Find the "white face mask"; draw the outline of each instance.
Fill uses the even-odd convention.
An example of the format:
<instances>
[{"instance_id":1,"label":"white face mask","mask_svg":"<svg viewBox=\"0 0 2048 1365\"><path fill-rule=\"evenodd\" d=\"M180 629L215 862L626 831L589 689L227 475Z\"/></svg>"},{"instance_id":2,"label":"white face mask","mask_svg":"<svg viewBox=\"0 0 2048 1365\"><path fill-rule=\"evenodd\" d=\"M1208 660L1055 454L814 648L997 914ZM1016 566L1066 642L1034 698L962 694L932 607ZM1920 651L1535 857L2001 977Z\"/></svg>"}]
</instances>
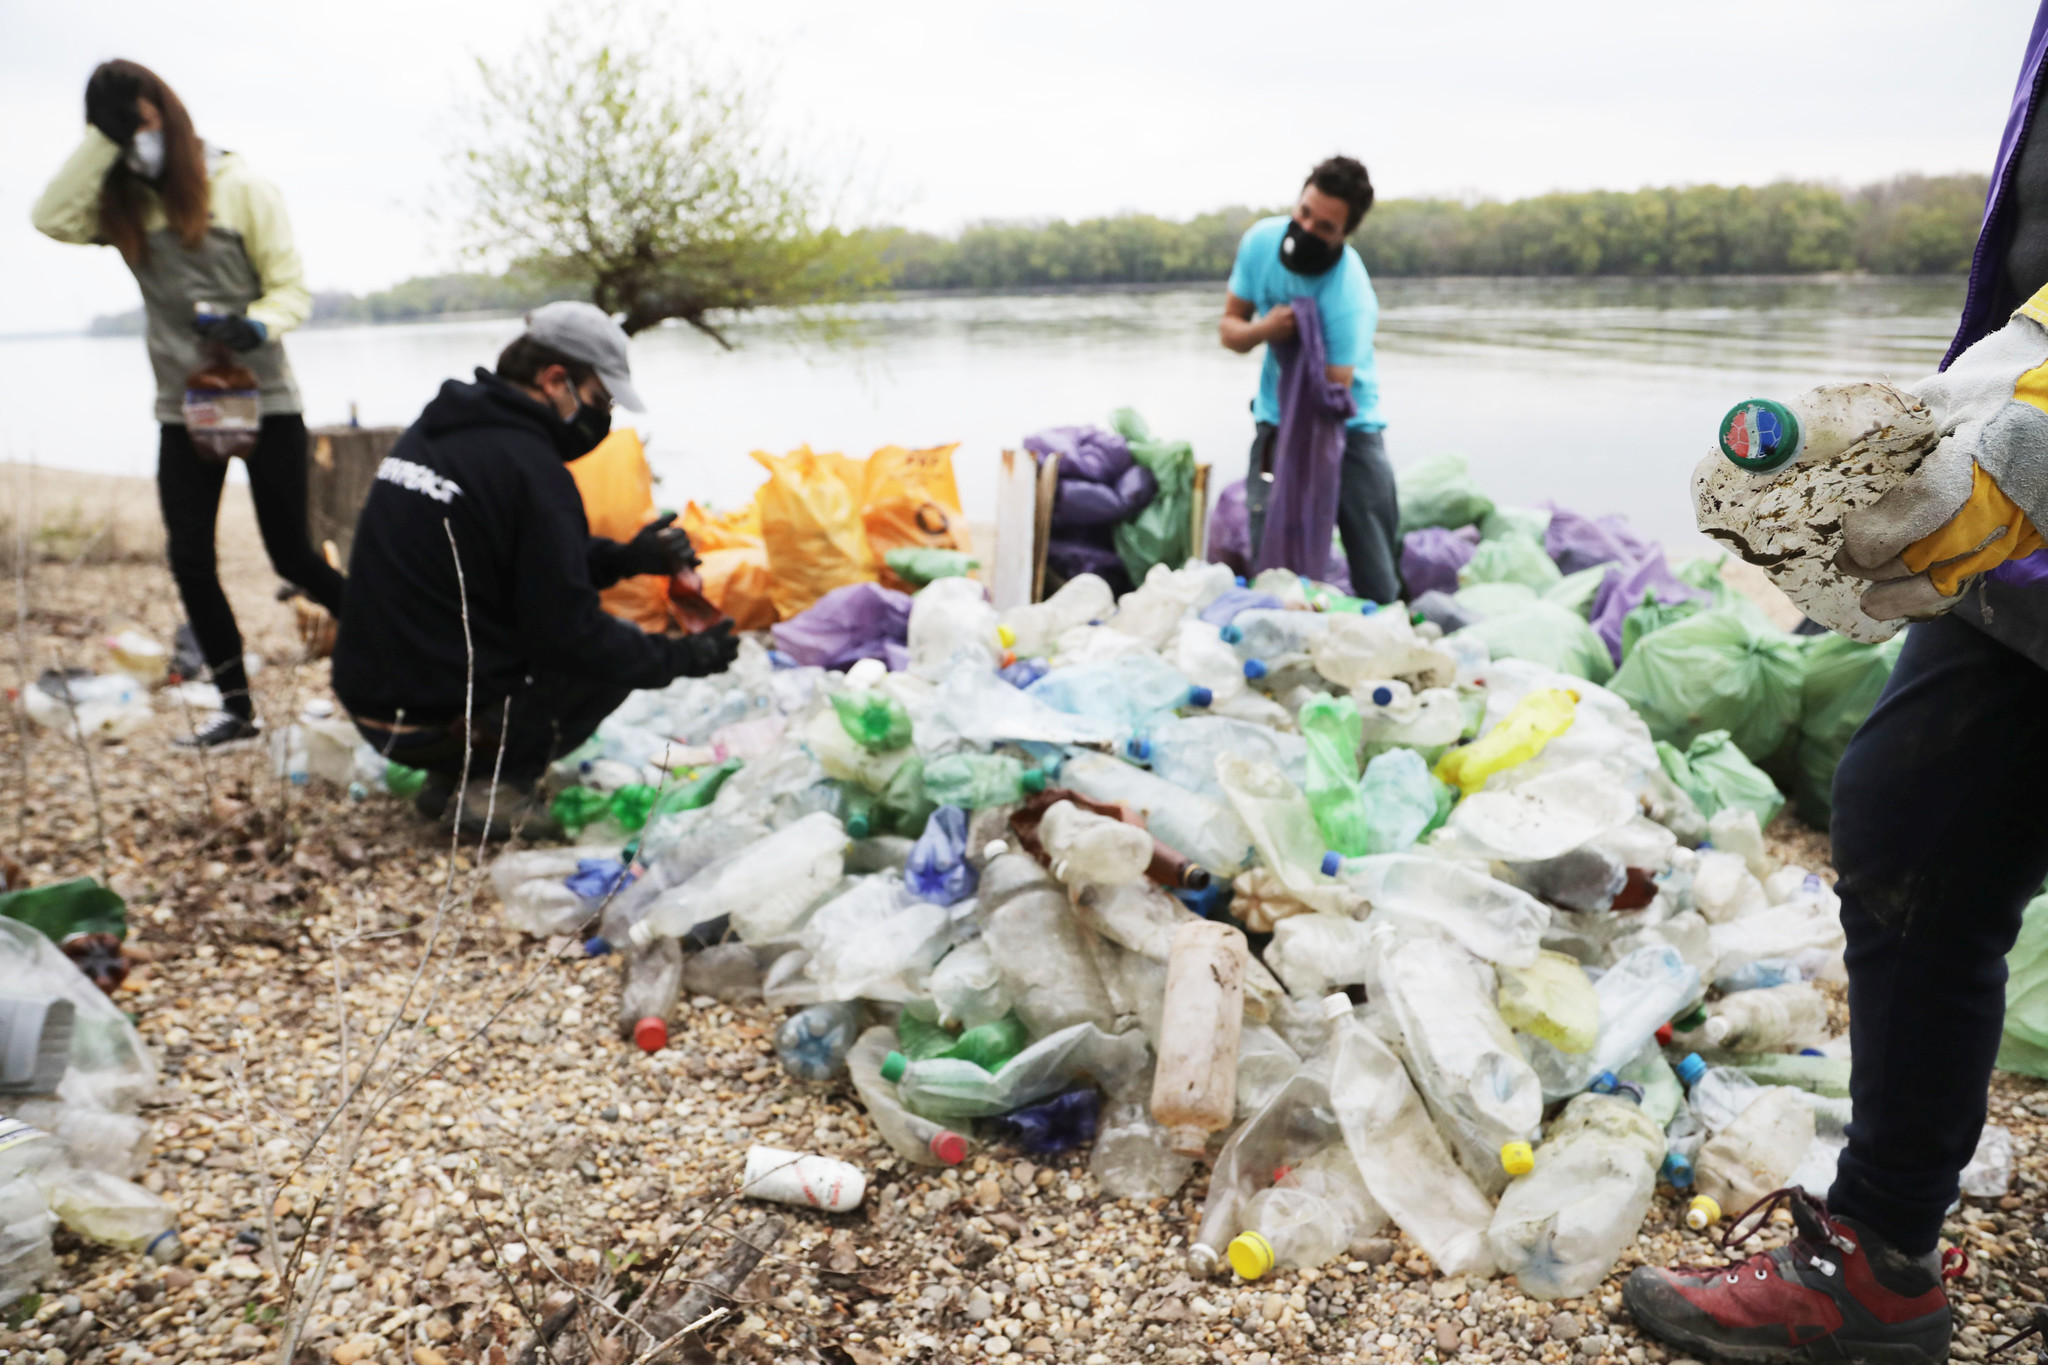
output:
<instances>
[{"instance_id":1,"label":"white face mask","mask_svg":"<svg viewBox=\"0 0 2048 1365\"><path fill-rule=\"evenodd\" d=\"M138 174L154 181L161 173L164 166L165 151L163 135L159 129L139 130L134 136L131 147L124 159L127 165Z\"/></svg>"}]
</instances>

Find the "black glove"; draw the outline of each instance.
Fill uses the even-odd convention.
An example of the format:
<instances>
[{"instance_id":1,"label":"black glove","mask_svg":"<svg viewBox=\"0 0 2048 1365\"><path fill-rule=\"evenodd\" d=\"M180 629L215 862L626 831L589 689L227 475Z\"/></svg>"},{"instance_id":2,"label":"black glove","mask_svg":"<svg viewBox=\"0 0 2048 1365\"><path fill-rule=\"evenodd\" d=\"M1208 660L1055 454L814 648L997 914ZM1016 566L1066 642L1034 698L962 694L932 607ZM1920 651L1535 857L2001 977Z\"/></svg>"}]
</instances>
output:
<instances>
[{"instance_id":1,"label":"black glove","mask_svg":"<svg viewBox=\"0 0 2048 1365\"><path fill-rule=\"evenodd\" d=\"M129 147L140 123L138 79L131 73L103 63L89 79L85 95L86 121L124 149Z\"/></svg>"},{"instance_id":2,"label":"black glove","mask_svg":"<svg viewBox=\"0 0 2048 1365\"><path fill-rule=\"evenodd\" d=\"M677 676L700 677L721 673L728 669L739 652L739 641L732 636L733 622L723 621L701 633L682 637L673 642L678 666Z\"/></svg>"},{"instance_id":3,"label":"black glove","mask_svg":"<svg viewBox=\"0 0 2048 1365\"><path fill-rule=\"evenodd\" d=\"M671 511L643 527L621 550L613 561L622 577L653 574L668 575L698 564L699 560L684 528L672 525L677 515Z\"/></svg>"},{"instance_id":4,"label":"black glove","mask_svg":"<svg viewBox=\"0 0 2048 1365\"><path fill-rule=\"evenodd\" d=\"M205 340L222 345L236 352L252 351L267 341L267 329L263 323L240 314L218 314L195 319L194 332Z\"/></svg>"}]
</instances>

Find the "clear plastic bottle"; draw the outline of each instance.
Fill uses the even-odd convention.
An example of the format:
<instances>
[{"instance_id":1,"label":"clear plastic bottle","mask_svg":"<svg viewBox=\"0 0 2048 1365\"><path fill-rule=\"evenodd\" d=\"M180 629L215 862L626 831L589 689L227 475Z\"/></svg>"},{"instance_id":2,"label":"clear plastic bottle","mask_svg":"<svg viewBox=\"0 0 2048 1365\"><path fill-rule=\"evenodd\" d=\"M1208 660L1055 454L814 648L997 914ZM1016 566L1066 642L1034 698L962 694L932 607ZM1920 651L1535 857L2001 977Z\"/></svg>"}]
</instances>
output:
<instances>
[{"instance_id":1,"label":"clear plastic bottle","mask_svg":"<svg viewBox=\"0 0 2048 1365\"><path fill-rule=\"evenodd\" d=\"M957 1165L966 1157L971 1145L967 1137L905 1108L898 1097L896 1086L882 1079L881 1068L897 1042L893 1028L878 1024L862 1033L844 1058L848 1073L868 1120L896 1154L920 1166Z\"/></svg>"},{"instance_id":2,"label":"clear plastic bottle","mask_svg":"<svg viewBox=\"0 0 2048 1365\"><path fill-rule=\"evenodd\" d=\"M1133 653L1105 661L1055 669L1026 689L1029 696L1065 713L1091 717L1125 731L1142 729L1183 707L1206 708L1214 694L1207 688L1198 686L1154 653Z\"/></svg>"},{"instance_id":3,"label":"clear plastic bottle","mask_svg":"<svg viewBox=\"0 0 2048 1365\"><path fill-rule=\"evenodd\" d=\"M1117 612L1107 623L1114 629L1137 638L1153 650L1163 648L1185 616L1201 608L1234 585L1235 578L1227 564L1192 562L1177 570L1162 564L1154 564L1143 583L1119 602Z\"/></svg>"},{"instance_id":4,"label":"clear plastic bottle","mask_svg":"<svg viewBox=\"0 0 2048 1365\"><path fill-rule=\"evenodd\" d=\"M1090 1024L1079 1024L1041 1038L993 1074L970 1061L950 1059L910 1060L892 1051L881 1068L882 1079L895 1083L902 1102L913 1111L931 1118L987 1117L1005 1113L1059 1093L1084 1074L1112 1088L1128 1084L1133 1076L1141 1074L1149 1055L1141 1034L1110 1035Z\"/></svg>"},{"instance_id":5,"label":"clear plastic bottle","mask_svg":"<svg viewBox=\"0 0 2048 1365\"><path fill-rule=\"evenodd\" d=\"M1116 610L1115 596L1106 581L1094 574L1083 574L1069 580L1042 602L1015 607L1003 614L1000 630L1009 637L1001 642L1021 658L1051 654L1061 634L1071 628L1107 618Z\"/></svg>"},{"instance_id":6,"label":"clear plastic bottle","mask_svg":"<svg viewBox=\"0 0 2048 1365\"><path fill-rule=\"evenodd\" d=\"M1431 688L1412 694L1407 706L1377 703L1377 688L1369 684L1353 695L1361 696L1361 739L1368 753L1376 754L1397 747L1434 751L1456 742L1464 733L1467 720L1456 689L1448 687Z\"/></svg>"},{"instance_id":7,"label":"clear plastic bottle","mask_svg":"<svg viewBox=\"0 0 2048 1365\"><path fill-rule=\"evenodd\" d=\"M1530 1061L1542 1081L1545 1102L1561 1100L1582 1090L1601 1072L1621 1070L1652 1037L1659 1026L1680 1013L1700 996L1699 974L1673 946L1660 943L1637 948L1608 969L1594 985L1600 1001L1599 1037L1591 1050L1571 1055L1538 1038L1529 1039L1527 1049Z\"/></svg>"},{"instance_id":8,"label":"clear plastic bottle","mask_svg":"<svg viewBox=\"0 0 2048 1365\"><path fill-rule=\"evenodd\" d=\"M1281 770L1297 786L1306 785L1307 746L1300 737L1257 724L1221 716L1196 716L1163 721L1127 743L1126 752L1136 761L1148 765L1154 775L1172 785L1222 804L1226 799L1216 775L1216 757L1225 752L1263 759Z\"/></svg>"},{"instance_id":9,"label":"clear plastic bottle","mask_svg":"<svg viewBox=\"0 0 2048 1365\"><path fill-rule=\"evenodd\" d=\"M959 667L993 671L1001 655L997 615L980 582L967 576L937 580L913 595L907 637L912 672L937 681L959 662Z\"/></svg>"},{"instance_id":10,"label":"clear plastic bottle","mask_svg":"<svg viewBox=\"0 0 2048 1365\"><path fill-rule=\"evenodd\" d=\"M0 1181L0 1312L34 1291L38 1281L58 1269L50 1238L55 1222L35 1182L24 1175Z\"/></svg>"},{"instance_id":11,"label":"clear plastic bottle","mask_svg":"<svg viewBox=\"0 0 2048 1365\"><path fill-rule=\"evenodd\" d=\"M1119 726L1088 717L1060 712L1005 682L993 672L974 668L962 668L950 671L938 685L933 725L928 735L920 730L920 744L934 744L949 738L983 749L1006 743L1108 746L1125 738Z\"/></svg>"},{"instance_id":12,"label":"clear plastic bottle","mask_svg":"<svg viewBox=\"0 0 2048 1365\"><path fill-rule=\"evenodd\" d=\"M1163 658L1191 682L1210 691L1210 705L1228 702L1242 694L1246 687L1241 661L1222 638L1218 627L1198 619L1189 619L1181 622L1162 654Z\"/></svg>"},{"instance_id":13,"label":"clear plastic bottle","mask_svg":"<svg viewBox=\"0 0 2048 1365\"><path fill-rule=\"evenodd\" d=\"M1331 884L1322 870L1325 845L1305 797L1276 767L1262 760L1226 751L1216 759L1217 776L1232 806L1252 837L1261 859L1293 896L1315 907L1348 912L1356 897Z\"/></svg>"},{"instance_id":14,"label":"clear plastic bottle","mask_svg":"<svg viewBox=\"0 0 2048 1365\"><path fill-rule=\"evenodd\" d=\"M1357 689L1383 681L1396 681L1415 689L1452 687L1456 680L1457 660L1417 636L1406 614L1396 611L1383 611L1370 614L1332 614L1330 627L1307 642L1307 650L1319 674L1342 687Z\"/></svg>"},{"instance_id":15,"label":"clear plastic bottle","mask_svg":"<svg viewBox=\"0 0 2048 1365\"><path fill-rule=\"evenodd\" d=\"M777 1056L787 1073L798 1080L814 1083L830 1082L846 1070L847 1057L866 1020L867 1010L861 1001L835 1001L810 1006L788 1017L778 1029L774 1039Z\"/></svg>"},{"instance_id":16,"label":"clear plastic bottle","mask_svg":"<svg viewBox=\"0 0 2048 1365\"><path fill-rule=\"evenodd\" d=\"M182 1258L185 1250L177 1230L177 1210L156 1195L129 1181L104 1173L66 1165L46 1167L35 1179L51 1211L68 1229L89 1240L144 1255L160 1263L172 1263Z\"/></svg>"},{"instance_id":17,"label":"clear plastic bottle","mask_svg":"<svg viewBox=\"0 0 2048 1365\"><path fill-rule=\"evenodd\" d=\"M1305 792L1318 828L1327 846L1348 857L1370 851L1372 830L1359 790L1360 719L1357 706L1350 697L1335 698L1320 692L1298 713L1297 722L1308 748L1308 771Z\"/></svg>"},{"instance_id":18,"label":"clear plastic bottle","mask_svg":"<svg viewBox=\"0 0 2048 1365\"><path fill-rule=\"evenodd\" d=\"M1303 1064L1301 1056L1277 1031L1262 1023L1246 1022L1241 1029L1236 1068L1236 1116L1241 1119L1248 1118L1260 1110L1287 1082Z\"/></svg>"},{"instance_id":19,"label":"clear plastic bottle","mask_svg":"<svg viewBox=\"0 0 2048 1365\"><path fill-rule=\"evenodd\" d=\"M1245 1280L1259 1280L1273 1268L1310 1269L1338 1258L1354 1240L1372 1232L1386 1217L1372 1199L1347 1147L1338 1141L1290 1169L1271 1186L1251 1196L1244 1210L1245 1230L1232 1239L1227 1252L1233 1269Z\"/></svg>"},{"instance_id":20,"label":"clear plastic bottle","mask_svg":"<svg viewBox=\"0 0 2048 1365\"><path fill-rule=\"evenodd\" d=\"M1825 1039L1827 1031L1827 1001L1812 985L1798 983L1740 992L1709 1006L1703 1034L1711 1045L1738 1051L1759 1052L1811 1045Z\"/></svg>"},{"instance_id":21,"label":"clear plastic bottle","mask_svg":"<svg viewBox=\"0 0 2048 1365\"><path fill-rule=\"evenodd\" d=\"M1633 1243L1653 1197L1666 1144L1663 1133L1625 1090L1614 1094L1581 1094L1570 1101L1535 1154L1534 1169L1511 1182L1501 1197L1487 1236L1500 1271L1514 1275L1522 1292L1540 1299L1571 1298L1588 1293L1607 1275L1624 1248Z\"/></svg>"},{"instance_id":22,"label":"clear plastic bottle","mask_svg":"<svg viewBox=\"0 0 2048 1365\"><path fill-rule=\"evenodd\" d=\"M1165 1129L1152 1119L1147 1105L1139 1101L1112 1105L1102 1116L1088 1168L1107 1197L1147 1200L1171 1196L1184 1184L1195 1162L1170 1150Z\"/></svg>"},{"instance_id":23,"label":"clear plastic bottle","mask_svg":"<svg viewBox=\"0 0 2048 1365\"><path fill-rule=\"evenodd\" d=\"M939 1025L950 1028L972 1028L1002 1019L1011 1012L1013 1003L985 938L977 937L953 949L933 968L928 985Z\"/></svg>"},{"instance_id":24,"label":"clear plastic bottle","mask_svg":"<svg viewBox=\"0 0 2048 1365\"><path fill-rule=\"evenodd\" d=\"M705 868L688 882L656 899L630 931L631 942L643 945L660 936L681 937L696 925L723 915L730 916L736 932L744 939L766 938L789 932L842 876L847 838L837 817L818 811Z\"/></svg>"},{"instance_id":25,"label":"clear plastic bottle","mask_svg":"<svg viewBox=\"0 0 2048 1365\"><path fill-rule=\"evenodd\" d=\"M1106 755L1075 753L1060 767L1059 785L1094 800L1123 804L1143 818L1149 835L1217 876L1234 876L1246 866L1252 851L1252 836L1227 803L1178 786L1168 779Z\"/></svg>"},{"instance_id":26,"label":"clear plastic bottle","mask_svg":"<svg viewBox=\"0 0 2048 1365\"><path fill-rule=\"evenodd\" d=\"M1271 609L1252 609L1238 613L1230 625L1222 629L1221 638L1232 646L1240 661L1269 661L1285 656L1306 655L1313 641L1330 629L1338 618L1320 613Z\"/></svg>"},{"instance_id":27,"label":"clear plastic bottle","mask_svg":"<svg viewBox=\"0 0 2048 1365\"><path fill-rule=\"evenodd\" d=\"M832 710L824 709L813 715L801 732L801 741L827 777L879 793L886 788L899 769L916 758L914 749L908 746L877 752L864 748L852 737Z\"/></svg>"},{"instance_id":28,"label":"clear plastic bottle","mask_svg":"<svg viewBox=\"0 0 2048 1365\"><path fill-rule=\"evenodd\" d=\"M1498 1005L1503 1019L1514 1030L1532 1035L1569 1054L1589 1052L1599 1037L1599 997L1583 966L1572 956L1545 950L1528 967L1499 967Z\"/></svg>"},{"instance_id":29,"label":"clear plastic bottle","mask_svg":"<svg viewBox=\"0 0 2048 1365\"><path fill-rule=\"evenodd\" d=\"M801 942L811 958L805 970L825 1001L861 1000L904 1001L920 998L924 993L916 984L957 940L951 909L912 895L899 874L887 872L860 879L822 905L803 928Z\"/></svg>"},{"instance_id":30,"label":"clear plastic bottle","mask_svg":"<svg viewBox=\"0 0 2048 1365\"><path fill-rule=\"evenodd\" d=\"M1115 1013L1064 891L1032 857L1011 853L992 859L983 872L980 901L984 936L1016 1012L1033 1034L1040 1037L1086 1022L1108 1027Z\"/></svg>"},{"instance_id":31,"label":"clear plastic bottle","mask_svg":"<svg viewBox=\"0 0 2048 1365\"><path fill-rule=\"evenodd\" d=\"M1122 885L1142 877L1153 857L1153 841L1145 829L1084 810L1069 801L1056 801L1046 810L1038 833L1055 876L1069 885Z\"/></svg>"},{"instance_id":32,"label":"clear plastic bottle","mask_svg":"<svg viewBox=\"0 0 2048 1365\"><path fill-rule=\"evenodd\" d=\"M617 1015L618 1032L650 1053L661 1050L668 1042L667 1020L677 998L683 977L683 954L679 940L661 937L645 945L629 947L623 955L624 974Z\"/></svg>"},{"instance_id":33,"label":"clear plastic bottle","mask_svg":"<svg viewBox=\"0 0 2048 1365\"><path fill-rule=\"evenodd\" d=\"M1700 1147L1695 1166L1695 1180L1700 1193L1714 1200L1723 1210L1742 1211L1785 1185L1813 1142L1815 1134L1814 1110L1803 1100L1799 1092L1786 1087L1764 1087L1730 1124L1716 1132Z\"/></svg>"},{"instance_id":34,"label":"clear plastic bottle","mask_svg":"<svg viewBox=\"0 0 2048 1365\"><path fill-rule=\"evenodd\" d=\"M833 694L830 698L831 705L848 737L871 754L901 749L911 742L913 730L911 718L900 701L878 690L855 690Z\"/></svg>"},{"instance_id":35,"label":"clear plastic bottle","mask_svg":"<svg viewBox=\"0 0 2048 1365\"><path fill-rule=\"evenodd\" d=\"M976 869L968 862L967 813L959 806L940 806L934 810L907 857L904 870L905 884L913 895L936 904L952 905L972 894L977 883Z\"/></svg>"},{"instance_id":36,"label":"clear plastic bottle","mask_svg":"<svg viewBox=\"0 0 2048 1365\"><path fill-rule=\"evenodd\" d=\"M1170 1147L1182 1156L1197 1157L1205 1151L1209 1135L1230 1125L1235 1112L1236 1074L1249 948L1243 933L1230 924L1196 920L1179 926L1172 938L1160 1032L1160 1051L1150 1103L1154 1119L1167 1129Z\"/></svg>"},{"instance_id":37,"label":"clear plastic bottle","mask_svg":"<svg viewBox=\"0 0 2048 1365\"><path fill-rule=\"evenodd\" d=\"M1526 893L1486 874L1479 865L1417 854L1385 854L1352 859L1325 858L1323 868L1371 904L1375 921L1393 920L1417 929L1432 928L1445 932L1474 955L1493 962L1522 965L1533 962L1551 918L1550 909Z\"/></svg>"}]
</instances>

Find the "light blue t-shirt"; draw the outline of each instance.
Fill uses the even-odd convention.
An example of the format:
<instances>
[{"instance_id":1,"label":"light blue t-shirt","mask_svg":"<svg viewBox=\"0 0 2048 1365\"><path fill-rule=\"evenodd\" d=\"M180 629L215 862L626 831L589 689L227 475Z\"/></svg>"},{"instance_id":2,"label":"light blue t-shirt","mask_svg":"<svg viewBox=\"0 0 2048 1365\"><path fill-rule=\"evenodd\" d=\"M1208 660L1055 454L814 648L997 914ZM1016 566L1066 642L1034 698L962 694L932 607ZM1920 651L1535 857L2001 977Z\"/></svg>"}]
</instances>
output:
<instances>
[{"instance_id":1,"label":"light blue t-shirt","mask_svg":"<svg viewBox=\"0 0 2048 1365\"><path fill-rule=\"evenodd\" d=\"M1279 247L1291 219L1278 216L1259 221L1243 233L1227 287L1230 293L1253 304L1255 318L1304 295L1314 298L1322 320L1328 365L1354 367L1352 389L1357 411L1346 425L1373 430L1382 429L1374 351L1378 301L1357 250L1346 244L1340 264L1318 276L1302 275L1280 264ZM1278 424L1280 417L1278 398L1280 362L1268 346L1253 411L1255 421Z\"/></svg>"}]
</instances>

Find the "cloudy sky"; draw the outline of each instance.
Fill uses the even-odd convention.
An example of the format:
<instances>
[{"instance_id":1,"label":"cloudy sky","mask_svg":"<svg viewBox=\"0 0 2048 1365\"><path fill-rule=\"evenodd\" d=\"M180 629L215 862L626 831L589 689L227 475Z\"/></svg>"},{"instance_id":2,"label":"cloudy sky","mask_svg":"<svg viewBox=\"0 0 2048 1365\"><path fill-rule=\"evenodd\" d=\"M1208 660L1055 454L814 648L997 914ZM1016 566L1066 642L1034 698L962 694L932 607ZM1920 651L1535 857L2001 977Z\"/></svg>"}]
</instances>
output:
<instances>
[{"instance_id":1,"label":"cloudy sky","mask_svg":"<svg viewBox=\"0 0 2048 1365\"><path fill-rule=\"evenodd\" d=\"M1306 0L1279 6L1051 1L969 4L892 0L873 6L786 0L775 5L675 5L689 47L772 74L776 121L820 157L858 165L861 182L893 220L944 231L981 217L1081 216L1134 209L1178 216L1229 203L1273 203L1289 197L1308 163L1339 148L1366 159L1382 194L1517 196L1549 190L1802 177L1854 184L1906 171L1988 169L2035 6L2025 0L1953 0L1939 7L1888 0L1721 0L1680 4L1567 0L1547 5L1471 0L1459 5ZM59 5L0 0L0 248L11 265L0 301L0 334L69 329L137 302L134 287L112 251L59 247L28 228L27 207L81 133L83 80L97 60L123 55L151 65L180 91L205 136L244 153L285 191L314 287L365 290L459 264L457 239L427 216L458 136L456 104L473 85L474 58L502 58L539 29L547 13L577 14L560 0L364 0L318 5L215 0L202 8L122 0Z\"/></svg>"}]
</instances>

